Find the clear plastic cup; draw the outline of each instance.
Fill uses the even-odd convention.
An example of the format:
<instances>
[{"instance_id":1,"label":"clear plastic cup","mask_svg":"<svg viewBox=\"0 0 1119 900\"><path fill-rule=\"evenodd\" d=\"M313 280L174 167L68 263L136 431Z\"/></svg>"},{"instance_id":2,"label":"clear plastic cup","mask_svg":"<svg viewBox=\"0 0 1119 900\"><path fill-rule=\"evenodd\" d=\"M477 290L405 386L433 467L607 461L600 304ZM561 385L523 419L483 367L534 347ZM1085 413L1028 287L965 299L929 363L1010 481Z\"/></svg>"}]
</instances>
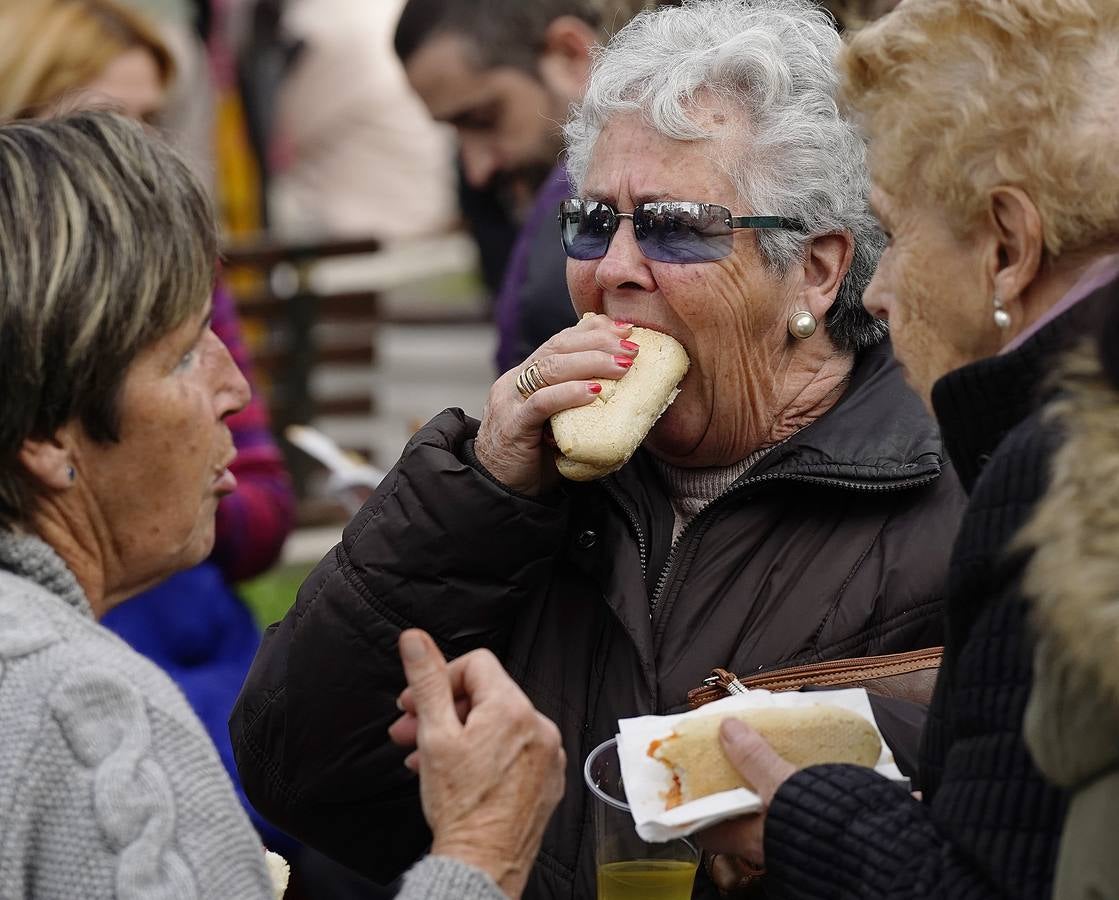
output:
<instances>
[{"instance_id":1,"label":"clear plastic cup","mask_svg":"<svg viewBox=\"0 0 1119 900\"><path fill-rule=\"evenodd\" d=\"M625 794L615 738L596 747L587 758L584 769L584 778L592 797L598 900L690 900L699 857L698 849L684 838L662 843L647 843L638 836Z\"/></svg>"}]
</instances>

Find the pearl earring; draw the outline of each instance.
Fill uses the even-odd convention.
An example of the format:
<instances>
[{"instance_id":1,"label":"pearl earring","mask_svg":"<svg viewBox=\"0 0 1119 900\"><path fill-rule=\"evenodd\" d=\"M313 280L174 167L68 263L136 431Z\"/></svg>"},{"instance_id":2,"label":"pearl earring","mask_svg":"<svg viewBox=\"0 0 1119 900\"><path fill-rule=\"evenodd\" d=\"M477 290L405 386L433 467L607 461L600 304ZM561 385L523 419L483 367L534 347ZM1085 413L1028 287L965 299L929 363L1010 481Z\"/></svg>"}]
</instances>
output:
<instances>
[{"instance_id":1,"label":"pearl earring","mask_svg":"<svg viewBox=\"0 0 1119 900\"><path fill-rule=\"evenodd\" d=\"M804 340L810 338L814 333L817 327L817 321L811 312L804 310L793 313L788 320L788 330L791 336L799 340Z\"/></svg>"},{"instance_id":2,"label":"pearl earring","mask_svg":"<svg viewBox=\"0 0 1119 900\"><path fill-rule=\"evenodd\" d=\"M996 326L1001 330L1005 330L1011 326L1011 316L1005 309L1002 300L996 292L993 299L994 309L993 318Z\"/></svg>"}]
</instances>

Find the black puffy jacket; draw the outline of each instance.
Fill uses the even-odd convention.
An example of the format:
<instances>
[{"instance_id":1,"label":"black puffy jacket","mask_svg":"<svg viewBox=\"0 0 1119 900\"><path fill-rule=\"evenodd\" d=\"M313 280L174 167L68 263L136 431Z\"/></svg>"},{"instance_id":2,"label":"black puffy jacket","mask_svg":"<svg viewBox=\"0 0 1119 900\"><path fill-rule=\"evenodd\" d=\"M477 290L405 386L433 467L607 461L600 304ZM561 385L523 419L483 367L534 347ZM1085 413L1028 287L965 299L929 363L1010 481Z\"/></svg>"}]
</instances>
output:
<instances>
[{"instance_id":1,"label":"black puffy jacket","mask_svg":"<svg viewBox=\"0 0 1119 900\"><path fill-rule=\"evenodd\" d=\"M593 847L580 766L592 748L615 734L618 717L678 711L714 665L745 673L797 663L921 648L942 643L941 594L949 552L964 501L956 479L946 465L936 429L904 382L887 346L863 353L842 400L824 416L772 451L693 521L670 550L674 514L652 462L640 453L614 476L586 485L569 484L552 498L529 498L512 493L490 478L472 455L477 424L458 411L444 411L413 438L394 470L350 523L341 542L307 579L285 620L269 628L230 723L244 787L255 806L285 830L376 880L388 880L420 855L431 840L420 814L416 782L385 735L403 679L395 647L402 628L426 628L450 655L484 645L493 649L539 709L561 727L568 760L567 793L551 822L526 897L594 897Z\"/></svg>"}]
</instances>

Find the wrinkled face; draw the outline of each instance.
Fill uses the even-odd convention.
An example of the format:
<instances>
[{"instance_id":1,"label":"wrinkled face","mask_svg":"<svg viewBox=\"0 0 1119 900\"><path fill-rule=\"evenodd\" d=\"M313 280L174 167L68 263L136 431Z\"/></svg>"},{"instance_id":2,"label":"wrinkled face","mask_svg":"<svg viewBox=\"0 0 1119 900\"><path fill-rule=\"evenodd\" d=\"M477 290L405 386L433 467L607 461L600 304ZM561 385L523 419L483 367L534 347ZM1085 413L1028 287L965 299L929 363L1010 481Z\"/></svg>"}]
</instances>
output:
<instances>
[{"instance_id":1,"label":"wrinkled face","mask_svg":"<svg viewBox=\"0 0 1119 900\"><path fill-rule=\"evenodd\" d=\"M796 350L785 329L804 275L796 266L783 278L764 267L753 230L735 230L733 254L718 261L687 264L664 263L644 258L637 245L630 219L622 220L605 256L597 260L567 260L568 285L578 313L591 311L672 335L683 344L692 362L680 395L653 430L645 445L667 461L694 466L729 464L743 457L742 447L758 447L778 413L773 403ZM644 125L636 114L612 118L596 142L582 191L585 198L607 202L621 212L631 212L637 204L658 200L700 201L726 206L734 215L769 214L767 210L743 209L730 176L716 160L716 141L679 142L665 137ZM727 129L742 127L738 122L728 122Z\"/></svg>"},{"instance_id":2,"label":"wrinkled face","mask_svg":"<svg viewBox=\"0 0 1119 900\"><path fill-rule=\"evenodd\" d=\"M76 100L80 106L109 106L138 121L151 122L160 111L164 103L165 89L156 60L146 49L134 47L119 55L104 68L95 80L83 87Z\"/></svg>"},{"instance_id":3,"label":"wrinkled face","mask_svg":"<svg viewBox=\"0 0 1119 900\"><path fill-rule=\"evenodd\" d=\"M465 175L470 185L481 189L496 179L520 179L535 187L555 165L562 149L561 126L566 113L563 101L548 90L542 82L519 68L508 67L480 68L467 41L452 35L436 35L420 47L409 59L405 69L410 82L436 120L452 125L458 134Z\"/></svg>"},{"instance_id":4,"label":"wrinkled face","mask_svg":"<svg viewBox=\"0 0 1119 900\"><path fill-rule=\"evenodd\" d=\"M895 354L905 368L907 380L930 408L932 385L944 374L999 351L998 331L992 327L993 305L984 282L978 242L956 238L940 211L920 203L903 203L876 184L870 202L889 240L872 282L864 294L864 305L873 316L888 321Z\"/></svg>"},{"instance_id":5,"label":"wrinkled face","mask_svg":"<svg viewBox=\"0 0 1119 900\"><path fill-rule=\"evenodd\" d=\"M232 438L224 419L249 401L249 387L219 338L209 329L209 308L143 350L129 367L119 395L120 441L101 444L84 437L80 442L74 463L80 474L79 484L94 508L94 519L107 533L128 584L147 584L202 561L210 552L214 538L214 519L219 499L237 485L227 468L234 456Z\"/></svg>"}]
</instances>

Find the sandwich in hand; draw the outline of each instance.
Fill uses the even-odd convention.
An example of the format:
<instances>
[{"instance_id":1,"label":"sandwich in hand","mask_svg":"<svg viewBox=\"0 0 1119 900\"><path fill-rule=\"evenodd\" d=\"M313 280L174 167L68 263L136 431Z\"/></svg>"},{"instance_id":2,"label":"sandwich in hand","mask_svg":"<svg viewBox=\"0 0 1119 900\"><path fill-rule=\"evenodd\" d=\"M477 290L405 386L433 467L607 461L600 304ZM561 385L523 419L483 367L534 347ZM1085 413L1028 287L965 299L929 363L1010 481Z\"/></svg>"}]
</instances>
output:
<instances>
[{"instance_id":1,"label":"sandwich in hand","mask_svg":"<svg viewBox=\"0 0 1119 900\"><path fill-rule=\"evenodd\" d=\"M718 735L720 723L727 718L739 719L757 730L777 753L798 769L825 763L844 763L874 767L881 753L881 740L875 727L862 716L843 708L821 705L815 706L746 710L727 715L712 715L683 720L669 737L650 742L647 754L667 766L673 772L673 784L665 798L667 809L716 793L742 787L754 789L730 763L722 751Z\"/></svg>"},{"instance_id":2,"label":"sandwich in hand","mask_svg":"<svg viewBox=\"0 0 1119 900\"><path fill-rule=\"evenodd\" d=\"M590 404L561 411L551 417L552 433L557 445L556 462L561 475L573 481L588 481L603 477L625 464L679 392L677 387L689 368L689 359L682 346L672 337L646 328L634 327L628 339L639 345L640 349L631 368L618 380L601 379L602 391Z\"/></svg>"}]
</instances>

